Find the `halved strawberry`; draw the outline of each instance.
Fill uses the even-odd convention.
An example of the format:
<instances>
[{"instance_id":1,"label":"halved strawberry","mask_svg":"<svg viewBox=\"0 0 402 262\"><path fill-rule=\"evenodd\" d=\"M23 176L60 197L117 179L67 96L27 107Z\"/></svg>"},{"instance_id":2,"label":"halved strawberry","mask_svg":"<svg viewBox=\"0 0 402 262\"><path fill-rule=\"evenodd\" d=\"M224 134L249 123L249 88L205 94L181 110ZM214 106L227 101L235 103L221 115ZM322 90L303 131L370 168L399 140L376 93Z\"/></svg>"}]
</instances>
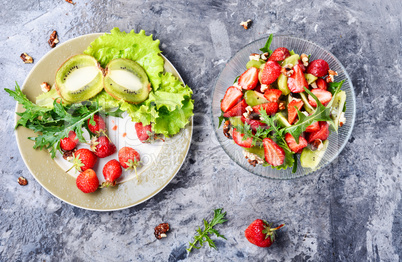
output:
<instances>
[{"instance_id":1,"label":"halved strawberry","mask_svg":"<svg viewBox=\"0 0 402 262\"><path fill-rule=\"evenodd\" d=\"M238 103L232 108L230 110L223 114L223 116L227 118L230 117L239 116L244 115L242 114L246 112L246 107L248 106L244 98L243 100Z\"/></svg>"},{"instance_id":2,"label":"halved strawberry","mask_svg":"<svg viewBox=\"0 0 402 262\"><path fill-rule=\"evenodd\" d=\"M327 103L332 99L332 95L329 91L317 88L310 91L318 98L318 99L323 105ZM310 95L308 96L309 102L309 104L314 107L317 107L317 104L314 98Z\"/></svg>"},{"instance_id":3,"label":"halved strawberry","mask_svg":"<svg viewBox=\"0 0 402 262\"><path fill-rule=\"evenodd\" d=\"M301 60L298 60L298 64L300 65L301 69L303 72L303 74L306 70L306 68Z\"/></svg>"},{"instance_id":4,"label":"halved strawberry","mask_svg":"<svg viewBox=\"0 0 402 262\"><path fill-rule=\"evenodd\" d=\"M221 108L223 112L226 112L234 106L236 105L243 95L242 91L237 88L233 86L232 86L227 89L223 99L222 100L221 104Z\"/></svg>"},{"instance_id":5,"label":"halved strawberry","mask_svg":"<svg viewBox=\"0 0 402 262\"><path fill-rule=\"evenodd\" d=\"M288 121L291 125L294 122L297 116L297 111L295 107L296 106L299 111L304 104L302 100L292 100L288 105Z\"/></svg>"},{"instance_id":6,"label":"halved strawberry","mask_svg":"<svg viewBox=\"0 0 402 262\"><path fill-rule=\"evenodd\" d=\"M269 89L265 91L264 96L269 102L278 102L279 99L282 94L282 91L278 89Z\"/></svg>"},{"instance_id":7,"label":"halved strawberry","mask_svg":"<svg viewBox=\"0 0 402 262\"><path fill-rule=\"evenodd\" d=\"M290 56L289 50L287 48L283 47L278 47L280 48L275 49L269 58L268 61L281 61L285 59Z\"/></svg>"},{"instance_id":8,"label":"halved strawberry","mask_svg":"<svg viewBox=\"0 0 402 262\"><path fill-rule=\"evenodd\" d=\"M263 140L264 154L266 162L273 166L279 166L283 164L285 159L285 154L284 149L277 145L274 141L269 138L264 138Z\"/></svg>"},{"instance_id":9,"label":"halved strawberry","mask_svg":"<svg viewBox=\"0 0 402 262\"><path fill-rule=\"evenodd\" d=\"M329 67L328 63L324 60L320 59L318 59L309 63L308 67L307 68L307 73L312 74L317 77L322 77L328 74Z\"/></svg>"},{"instance_id":10,"label":"halved strawberry","mask_svg":"<svg viewBox=\"0 0 402 262\"><path fill-rule=\"evenodd\" d=\"M258 80L258 69L254 67L251 67L245 71L239 78L238 80L238 84L244 89L249 90L253 89L257 86Z\"/></svg>"},{"instance_id":11,"label":"halved strawberry","mask_svg":"<svg viewBox=\"0 0 402 262\"><path fill-rule=\"evenodd\" d=\"M296 143L295 138L289 133L288 132L285 136L285 139L289 147L293 152L297 153L305 147L308 145L307 141L304 137L300 136L299 139L299 143Z\"/></svg>"},{"instance_id":12,"label":"halved strawberry","mask_svg":"<svg viewBox=\"0 0 402 262\"><path fill-rule=\"evenodd\" d=\"M268 102L270 103L266 103L258 105L253 107L253 111L257 113L258 114L260 114L260 110L265 110L267 114L267 115L271 115L275 114L278 110L279 108L279 104L276 102Z\"/></svg>"},{"instance_id":13,"label":"halved strawberry","mask_svg":"<svg viewBox=\"0 0 402 262\"><path fill-rule=\"evenodd\" d=\"M316 84L319 89L327 90L327 83L324 79L320 78L319 77L316 81Z\"/></svg>"},{"instance_id":14,"label":"halved strawberry","mask_svg":"<svg viewBox=\"0 0 402 262\"><path fill-rule=\"evenodd\" d=\"M317 131L310 133L308 137L308 143L311 143L317 139L319 139L323 141L327 139L329 135L329 124L325 121L320 121L319 123L320 129Z\"/></svg>"},{"instance_id":15,"label":"halved strawberry","mask_svg":"<svg viewBox=\"0 0 402 262\"><path fill-rule=\"evenodd\" d=\"M305 131L308 132L314 132L319 130L320 128L319 122L314 122L314 123L308 126Z\"/></svg>"},{"instance_id":16,"label":"halved strawberry","mask_svg":"<svg viewBox=\"0 0 402 262\"><path fill-rule=\"evenodd\" d=\"M267 125L258 120L250 119L248 119L243 116L242 115L241 120L243 123L247 123L253 131L256 131L258 127L265 128L267 128Z\"/></svg>"},{"instance_id":17,"label":"halved strawberry","mask_svg":"<svg viewBox=\"0 0 402 262\"><path fill-rule=\"evenodd\" d=\"M261 84L265 84L268 85L276 81L276 80L279 76L281 73L281 67L277 62L273 61L268 61L265 65L261 73L261 77L260 78Z\"/></svg>"},{"instance_id":18,"label":"halved strawberry","mask_svg":"<svg viewBox=\"0 0 402 262\"><path fill-rule=\"evenodd\" d=\"M294 73L288 78L288 87L291 92L296 93L300 93L304 91L304 87L308 88L308 83L305 78L304 74L300 65L298 64L296 64L293 68Z\"/></svg>"},{"instance_id":19,"label":"halved strawberry","mask_svg":"<svg viewBox=\"0 0 402 262\"><path fill-rule=\"evenodd\" d=\"M249 148L253 147L252 142L253 142L252 138L248 138L245 140L243 140L244 134L243 134L239 132L234 128L232 134L234 142L238 145L242 147Z\"/></svg>"}]
</instances>

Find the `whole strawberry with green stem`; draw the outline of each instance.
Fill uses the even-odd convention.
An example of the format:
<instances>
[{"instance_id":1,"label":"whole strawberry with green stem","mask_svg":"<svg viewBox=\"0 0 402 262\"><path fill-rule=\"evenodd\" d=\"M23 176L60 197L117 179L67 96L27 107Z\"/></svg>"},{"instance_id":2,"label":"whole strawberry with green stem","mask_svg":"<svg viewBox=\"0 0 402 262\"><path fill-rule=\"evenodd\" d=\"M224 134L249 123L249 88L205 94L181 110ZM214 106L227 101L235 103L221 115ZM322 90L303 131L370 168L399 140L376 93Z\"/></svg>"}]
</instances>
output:
<instances>
[{"instance_id":1,"label":"whole strawberry with green stem","mask_svg":"<svg viewBox=\"0 0 402 262\"><path fill-rule=\"evenodd\" d=\"M65 172L71 171L70 170L75 167L77 171L81 172L84 171L88 169L92 169L95 165L97 161L98 157L91 151L90 150L85 148L82 148L77 150L77 151L73 153L73 158L72 163L73 161L73 166Z\"/></svg>"},{"instance_id":2,"label":"whole strawberry with green stem","mask_svg":"<svg viewBox=\"0 0 402 262\"><path fill-rule=\"evenodd\" d=\"M123 168L128 169L134 169L138 180L140 180L139 179L136 168L140 165L140 156L138 152L132 148L128 147L124 147L120 149L118 153L118 158L120 163Z\"/></svg>"},{"instance_id":3,"label":"whole strawberry with green stem","mask_svg":"<svg viewBox=\"0 0 402 262\"><path fill-rule=\"evenodd\" d=\"M279 225L278 227L274 228L271 227L272 224L270 224L264 220L258 219L257 219L251 223L247 228L245 231L245 236L249 242L260 247L268 247L272 245L272 243L274 243L276 235L276 230L277 230L284 226L284 224Z\"/></svg>"},{"instance_id":4,"label":"whole strawberry with green stem","mask_svg":"<svg viewBox=\"0 0 402 262\"><path fill-rule=\"evenodd\" d=\"M90 144L92 152L93 151L94 152L96 156L100 158L104 158L113 154L116 152L116 147L107 136L99 136L101 137L96 137L92 139Z\"/></svg>"},{"instance_id":5,"label":"whole strawberry with green stem","mask_svg":"<svg viewBox=\"0 0 402 262\"><path fill-rule=\"evenodd\" d=\"M101 133L106 134L106 125L105 121L99 114L95 114L94 116L93 114L93 118L89 118L87 121L88 128L93 134L100 135Z\"/></svg>"},{"instance_id":6,"label":"whole strawberry with green stem","mask_svg":"<svg viewBox=\"0 0 402 262\"><path fill-rule=\"evenodd\" d=\"M114 186L116 185L116 180L120 177L122 173L122 169L120 164L118 160L113 159L106 163L103 169L103 175L106 180L106 181L102 183L101 188L105 187Z\"/></svg>"},{"instance_id":7,"label":"whole strawberry with green stem","mask_svg":"<svg viewBox=\"0 0 402 262\"><path fill-rule=\"evenodd\" d=\"M83 192L86 193L90 193L94 192L98 189L99 185L99 181L96 174L94 170L91 169L87 169L78 175L76 182L77 187Z\"/></svg>"}]
</instances>

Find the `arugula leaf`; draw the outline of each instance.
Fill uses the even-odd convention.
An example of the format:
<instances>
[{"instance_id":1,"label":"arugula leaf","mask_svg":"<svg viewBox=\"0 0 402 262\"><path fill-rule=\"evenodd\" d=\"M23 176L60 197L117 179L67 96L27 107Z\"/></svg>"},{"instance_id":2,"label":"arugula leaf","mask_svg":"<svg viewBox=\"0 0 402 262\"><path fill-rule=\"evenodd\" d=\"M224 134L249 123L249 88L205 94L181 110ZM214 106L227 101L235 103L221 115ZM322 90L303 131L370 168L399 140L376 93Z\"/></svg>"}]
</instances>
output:
<instances>
[{"instance_id":1,"label":"arugula leaf","mask_svg":"<svg viewBox=\"0 0 402 262\"><path fill-rule=\"evenodd\" d=\"M309 116L305 115L298 110L297 111L298 116L299 120L294 125L284 128L284 133L289 133L293 136L297 143L299 143L299 138L301 134L305 131L308 126L317 121L326 121L333 125L333 121L330 115L331 106L334 99L334 95L331 100L326 107L320 102L316 96L305 87L304 86L305 91L314 98L317 104L315 112ZM340 90L340 85L334 92L335 94Z\"/></svg>"},{"instance_id":2,"label":"arugula leaf","mask_svg":"<svg viewBox=\"0 0 402 262\"><path fill-rule=\"evenodd\" d=\"M273 34L270 34L270 35L264 47L260 49L258 49L264 53L268 52L269 54L270 55L271 55L273 51L269 49L273 39Z\"/></svg>"},{"instance_id":3,"label":"arugula leaf","mask_svg":"<svg viewBox=\"0 0 402 262\"><path fill-rule=\"evenodd\" d=\"M200 249L206 241L208 243L209 247L211 247L215 249L217 249L216 245L210 237L210 235L214 234L218 237L222 238L226 240L225 236L220 234L217 230L213 228L214 226L218 224L222 224L228 220L225 219L226 213L226 212L222 213L222 208L218 209L214 209L214 216L210 223L205 219L203 219L204 229L202 230L200 226L196 231L199 234L194 237L194 241L189 243L189 248L187 248L187 252L191 252L193 248ZM196 246L198 242L199 246Z\"/></svg>"},{"instance_id":4,"label":"arugula leaf","mask_svg":"<svg viewBox=\"0 0 402 262\"><path fill-rule=\"evenodd\" d=\"M233 83L233 84L237 83L239 78L240 78L240 75L236 77Z\"/></svg>"},{"instance_id":5,"label":"arugula leaf","mask_svg":"<svg viewBox=\"0 0 402 262\"><path fill-rule=\"evenodd\" d=\"M219 129L221 125L224 120L227 120L227 118L222 115L224 114L223 111L221 111L221 115L218 117L219 121L218 127Z\"/></svg>"},{"instance_id":6,"label":"arugula leaf","mask_svg":"<svg viewBox=\"0 0 402 262\"><path fill-rule=\"evenodd\" d=\"M292 155L294 156L294 165L293 166L292 173L296 173L297 169L297 154Z\"/></svg>"},{"instance_id":7,"label":"arugula leaf","mask_svg":"<svg viewBox=\"0 0 402 262\"><path fill-rule=\"evenodd\" d=\"M339 82L332 82L328 84L327 90L334 96L335 96L338 91L336 90L340 90L340 89L345 81L346 80L343 80Z\"/></svg>"}]
</instances>

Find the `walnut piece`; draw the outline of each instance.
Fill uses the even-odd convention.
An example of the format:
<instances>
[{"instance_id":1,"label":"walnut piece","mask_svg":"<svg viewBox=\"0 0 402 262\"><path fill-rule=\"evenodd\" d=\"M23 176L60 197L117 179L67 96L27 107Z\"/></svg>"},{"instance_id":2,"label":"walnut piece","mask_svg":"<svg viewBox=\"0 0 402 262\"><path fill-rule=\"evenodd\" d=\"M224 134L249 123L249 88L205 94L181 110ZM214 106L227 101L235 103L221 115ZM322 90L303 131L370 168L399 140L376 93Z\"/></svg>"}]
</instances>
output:
<instances>
[{"instance_id":1,"label":"walnut piece","mask_svg":"<svg viewBox=\"0 0 402 262\"><path fill-rule=\"evenodd\" d=\"M26 186L28 183L27 179L21 176L18 178L18 183L22 186Z\"/></svg>"},{"instance_id":2,"label":"walnut piece","mask_svg":"<svg viewBox=\"0 0 402 262\"><path fill-rule=\"evenodd\" d=\"M77 150L75 147L73 150L69 151L64 151L63 156L64 159L68 161L71 161L73 158L73 156L76 150Z\"/></svg>"},{"instance_id":3,"label":"walnut piece","mask_svg":"<svg viewBox=\"0 0 402 262\"><path fill-rule=\"evenodd\" d=\"M309 60L307 55L303 53L300 57L302 61L304 66L307 67L309 63Z\"/></svg>"},{"instance_id":4,"label":"walnut piece","mask_svg":"<svg viewBox=\"0 0 402 262\"><path fill-rule=\"evenodd\" d=\"M162 223L157 226L156 226L154 230L154 234L157 239L160 239L168 236L165 234L168 232L170 228L169 229L169 224L167 223Z\"/></svg>"},{"instance_id":5,"label":"walnut piece","mask_svg":"<svg viewBox=\"0 0 402 262\"><path fill-rule=\"evenodd\" d=\"M230 139L231 139L230 130L231 127L230 122L229 120L226 120L223 126L223 133L225 136L226 137Z\"/></svg>"},{"instance_id":6,"label":"walnut piece","mask_svg":"<svg viewBox=\"0 0 402 262\"><path fill-rule=\"evenodd\" d=\"M57 32L58 31L53 31L51 34L49 39L48 42L51 48L54 48L57 44L58 43L59 43Z\"/></svg>"},{"instance_id":7,"label":"walnut piece","mask_svg":"<svg viewBox=\"0 0 402 262\"><path fill-rule=\"evenodd\" d=\"M249 60L252 60L259 61L260 57L260 55L255 53L253 53L249 56Z\"/></svg>"},{"instance_id":8,"label":"walnut piece","mask_svg":"<svg viewBox=\"0 0 402 262\"><path fill-rule=\"evenodd\" d=\"M279 106L278 104L279 110L285 110L286 108L286 106L284 102L279 102Z\"/></svg>"},{"instance_id":9,"label":"walnut piece","mask_svg":"<svg viewBox=\"0 0 402 262\"><path fill-rule=\"evenodd\" d=\"M74 5L77 4L71 0L64 0L67 2Z\"/></svg>"},{"instance_id":10,"label":"walnut piece","mask_svg":"<svg viewBox=\"0 0 402 262\"><path fill-rule=\"evenodd\" d=\"M26 53L22 53L20 56L24 63L33 63L33 58Z\"/></svg>"},{"instance_id":11,"label":"walnut piece","mask_svg":"<svg viewBox=\"0 0 402 262\"><path fill-rule=\"evenodd\" d=\"M44 82L40 85L43 92L45 92L45 93L50 91L51 89L50 85L46 82Z\"/></svg>"},{"instance_id":12,"label":"walnut piece","mask_svg":"<svg viewBox=\"0 0 402 262\"><path fill-rule=\"evenodd\" d=\"M250 19L246 20L248 21L243 21L239 24L245 28L243 29L247 29L246 30L251 26L252 22L252 20Z\"/></svg>"}]
</instances>

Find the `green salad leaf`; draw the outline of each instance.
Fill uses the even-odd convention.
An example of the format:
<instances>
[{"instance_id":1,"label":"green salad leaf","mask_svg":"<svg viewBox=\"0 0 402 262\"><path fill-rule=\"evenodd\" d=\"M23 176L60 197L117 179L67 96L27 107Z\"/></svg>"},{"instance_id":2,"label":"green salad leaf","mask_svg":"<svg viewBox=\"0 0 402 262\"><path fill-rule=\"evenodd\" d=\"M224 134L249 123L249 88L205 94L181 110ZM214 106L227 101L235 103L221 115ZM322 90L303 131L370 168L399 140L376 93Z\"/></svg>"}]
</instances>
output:
<instances>
[{"instance_id":1,"label":"green salad leaf","mask_svg":"<svg viewBox=\"0 0 402 262\"><path fill-rule=\"evenodd\" d=\"M270 48L270 46L272 42L273 38L273 34L270 34L270 35L264 47L259 50L262 51L264 53L268 52L269 54L270 55L271 55L273 51Z\"/></svg>"},{"instance_id":2,"label":"green salad leaf","mask_svg":"<svg viewBox=\"0 0 402 262\"><path fill-rule=\"evenodd\" d=\"M340 89L345 81L346 80L343 80L339 82L334 82L328 83L328 87L327 89L334 97L338 89Z\"/></svg>"}]
</instances>

